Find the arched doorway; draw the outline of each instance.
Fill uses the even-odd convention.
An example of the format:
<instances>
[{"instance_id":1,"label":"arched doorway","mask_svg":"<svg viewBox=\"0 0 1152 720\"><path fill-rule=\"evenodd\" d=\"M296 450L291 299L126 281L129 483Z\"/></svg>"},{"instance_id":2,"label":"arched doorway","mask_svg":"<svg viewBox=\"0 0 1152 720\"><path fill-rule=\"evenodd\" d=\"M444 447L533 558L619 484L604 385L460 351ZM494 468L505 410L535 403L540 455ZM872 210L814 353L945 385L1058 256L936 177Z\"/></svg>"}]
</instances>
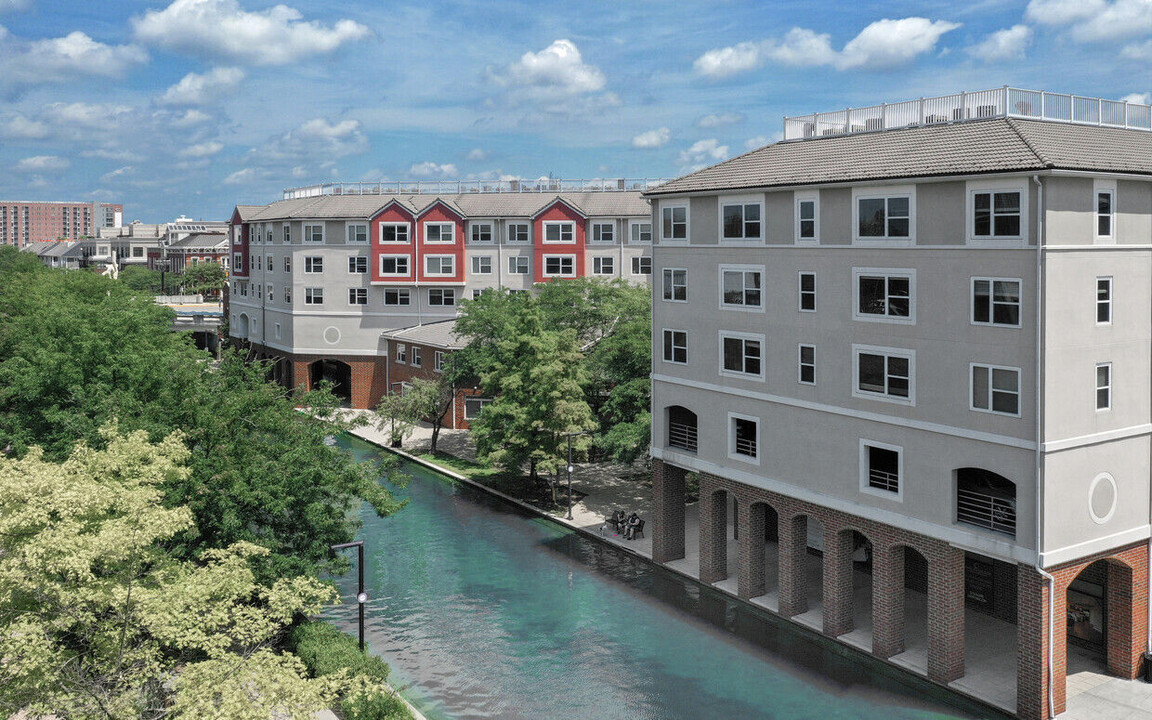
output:
<instances>
[{"instance_id":1,"label":"arched doorway","mask_svg":"<svg viewBox=\"0 0 1152 720\"><path fill-rule=\"evenodd\" d=\"M1106 661L1108 648L1108 595L1111 565L1105 560L1099 560L1085 567L1067 587L1067 636L1069 673L1073 671L1073 666L1095 664L1102 667Z\"/></svg>"},{"instance_id":2,"label":"arched doorway","mask_svg":"<svg viewBox=\"0 0 1152 720\"><path fill-rule=\"evenodd\" d=\"M233 334L237 337L247 339L249 334L249 316L245 313L241 313L237 319L235 331Z\"/></svg>"},{"instance_id":3,"label":"arched doorway","mask_svg":"<svg viewBox=\"0 0 1152 720\"><path fill-rule=\"evenodd\" d=\"M323 359L313 362L310 366L310 388L317 389L323 381L331 384L330 391L348 407L351 403L351 394L352 388L351 369L348 364L337 360L327 359Z\"/></svg>"}]
</instances>

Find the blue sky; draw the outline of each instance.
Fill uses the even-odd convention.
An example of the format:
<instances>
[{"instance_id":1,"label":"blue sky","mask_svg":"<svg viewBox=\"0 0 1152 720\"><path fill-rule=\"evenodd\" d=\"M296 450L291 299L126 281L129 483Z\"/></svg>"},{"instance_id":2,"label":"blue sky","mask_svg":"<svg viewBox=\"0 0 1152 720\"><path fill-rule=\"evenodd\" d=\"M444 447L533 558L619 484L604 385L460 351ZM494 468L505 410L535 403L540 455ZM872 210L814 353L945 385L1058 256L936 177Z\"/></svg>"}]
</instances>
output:
<instances>
[{"instance_id":1,"label":"blue sky","mask_svg":"<svg viewBox=\"0 0 1152 720\"><path fill-rule=\"evenodd\" d=\"M1147 102L1152 88L1152 0L988 0L969 2L689 2L685 0L548 2L425 0L417 3L308 0L109 0L0 0L0 199L123 201L127 218L161 223L182 213L201 219L225 219L236 203L270 203L287 187L334 180L535 178L672 177L778 139L782 116L1005 85Z\"/></svg>"}]
</instances>

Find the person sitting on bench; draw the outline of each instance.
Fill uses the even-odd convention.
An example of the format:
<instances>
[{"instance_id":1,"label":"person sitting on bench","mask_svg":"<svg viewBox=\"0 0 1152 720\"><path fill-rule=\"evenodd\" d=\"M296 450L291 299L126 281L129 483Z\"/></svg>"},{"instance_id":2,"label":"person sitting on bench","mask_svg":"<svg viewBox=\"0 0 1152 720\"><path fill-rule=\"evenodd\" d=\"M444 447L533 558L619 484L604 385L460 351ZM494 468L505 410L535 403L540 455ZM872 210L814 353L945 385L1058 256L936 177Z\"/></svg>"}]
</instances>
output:
<instances>
[{"instance_id":1,"label":"person sitting on bench","mask_svg":"<svg viewBox=\"0 0 1152 720\"><path fill-rule=\"evenodd\" d=\"M641 523L639 516L635 511L627 518L627 528L625 536L625 539L631 540L634 539L634 535Z\"/></svg>"},{"instance_id":2,"label":"person sitting on bench","mask_svg":"<svg viewBox=\"0 0 1152 720\"><path fill-rule=\"evenodd\" d=\"M617 510L613 515L611 521L617 533L622 533L625 529L626 516L624 510Z\"/></svg>"}]
</instances>

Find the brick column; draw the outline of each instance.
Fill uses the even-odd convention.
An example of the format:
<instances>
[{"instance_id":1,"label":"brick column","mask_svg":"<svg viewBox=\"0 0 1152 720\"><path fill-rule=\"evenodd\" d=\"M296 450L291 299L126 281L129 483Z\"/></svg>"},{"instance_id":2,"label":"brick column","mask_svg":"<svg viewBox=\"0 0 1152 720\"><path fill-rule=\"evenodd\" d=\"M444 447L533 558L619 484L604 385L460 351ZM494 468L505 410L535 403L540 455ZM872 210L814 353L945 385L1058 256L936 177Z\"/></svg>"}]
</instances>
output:
<instances>
[{"instance_id":1,"label":"brick column","mask_svg":"<svg viewBox=\"0 0 1152 720\"><path fill-rule=\"evenodd\" d=\"M851 631L853 627L853 568L851 559L853 533L849 530L840 530L829 523L824 526L823 587L823 632L830 637L836 637Z\"/></svg>"},{"instance_id":2,"label":"brick column","mask_svg":"<svg viewBox=\"0 0 1152 720\"><path fill-rule=\"evenodd\" d=\"M739 506L737 526L743 529L739 542L738 596L745 599L765 594L765 549L764 545L766 514L766 506L762 503L751 503L745 502Z\"/></svg>"},{"instance_id":3,"label":"brick column","mask_svg":"<svg viewBox=\"0 0 1152 720\"><path fill-rule=\"evenodd\" d=\"M1017 593L1018 644L1017 659L1017 715L1023 720L1044 720L1047 716L1047 700L1048 682L1046 665L1047 660L1048 588L1046 580L1031 566L1022 564L1018 566Z\"/></svg>"},{"instance_id":4,"label":"brick column","mask_svg":"<svg viewBox=\"0 0 1152 720\"><path fill-rule=\"evenodd\" d=\"M291 387L301 387L305 390L311 390L311 386L309 370L310 363L305 360L292 359L291 364L292 370Z\"/></svg>"},{"instance_id":5,"label":"brick column","mask_svg":"<svg viewBox=\"0 0 1152 720\"><path fill-rule=\"evenodd\" d=\"M699 578L702 583L711 584L727 578L727 506L728 494L714 489L713 483L706 483L705 479L708 475L702 474L700 497L700 567Z\"/></svg>"},{"instance_id":6,"label":"brick column","mask_svg":"<svg viewBox=\"0 0 1152 720\"><path fill-rule=\"evenodd\" d=\"M659 563L664 563L685 557L685 470L665 464L660 460L653 459L653 512L651 532L653 561Z\"/></svg>"},{"instance_id":7,"label":"brick column","mask_svg":"<svg viewBox=\"0 0 1152 720\"><path fill-rule=\"evenodd\" d=\"M873 546L873 574L872 578L873 598L872 614L873 630L873 655L886 659L905 651L905 609L904 546L879 547Z\"/></svg>"},{"instance_id":8,"label":"brick column","mask_svg":"<svg viewBox=\"0 0 1152 720\"><path fill-rule=\"evenodd\" d=\"M943 547L929 558L928 598L928 677L938 682L947 683L964 676L964 552L952 547Z\"/></svg>"},{"instance_id":9,"label":"brick column","mask_svg":"<svg viewBox=\"0 0 1152 720\"><path fill-rule=\"evenodd\" d=\"M808 611L807 590L807 515L785 517L781 508L779 527L779 611L782 616L789 617L804 613Z\"/></svg>"},{"instance_id":10,"label":"brick column","mask_svg":"<svg viewBox=\"0 0 1152 720\"><path fill-rule=\"evenodd\" d=\"M1135 598L1133 591L1134 572L1131 568L1116 562L1109 562L1108 569L1106 598L1107 618L1107 673L1127 679L1134 679L1139 673L1146 634L1145 627L1147 615L1146 604L1139 609L1134 602ZM1144 623L1135 622L1137 617L1143 617ZM1140 635L1136 633L1140 624Z\"/></svg>"}]
</instances>

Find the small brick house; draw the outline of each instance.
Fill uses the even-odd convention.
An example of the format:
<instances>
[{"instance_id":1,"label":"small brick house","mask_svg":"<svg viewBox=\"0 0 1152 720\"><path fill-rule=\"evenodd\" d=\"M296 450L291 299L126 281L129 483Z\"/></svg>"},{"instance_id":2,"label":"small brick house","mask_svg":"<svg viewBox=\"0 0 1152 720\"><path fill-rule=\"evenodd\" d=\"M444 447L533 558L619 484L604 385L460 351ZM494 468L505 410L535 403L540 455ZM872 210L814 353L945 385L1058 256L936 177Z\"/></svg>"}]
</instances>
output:
<instances>
[{"instance_id":1,"label":"small brick house","mask_svg":"<svg viewBox=\"0 0 1152 720\"><path fill-rule=\"evenodd\" d=\"M388 393L401 392L413 379L437 380L451 353L464 347L466 343L455 335L455 318L413 326L383 333L382 337L386 345L385 371L386 389ZM474 387L457 388L451 411L445 413L444 427L450 429L470 429L470 421L476 418L484 404L491 400L481 397L479 389Z\"/></svg>"}]
</instances>

